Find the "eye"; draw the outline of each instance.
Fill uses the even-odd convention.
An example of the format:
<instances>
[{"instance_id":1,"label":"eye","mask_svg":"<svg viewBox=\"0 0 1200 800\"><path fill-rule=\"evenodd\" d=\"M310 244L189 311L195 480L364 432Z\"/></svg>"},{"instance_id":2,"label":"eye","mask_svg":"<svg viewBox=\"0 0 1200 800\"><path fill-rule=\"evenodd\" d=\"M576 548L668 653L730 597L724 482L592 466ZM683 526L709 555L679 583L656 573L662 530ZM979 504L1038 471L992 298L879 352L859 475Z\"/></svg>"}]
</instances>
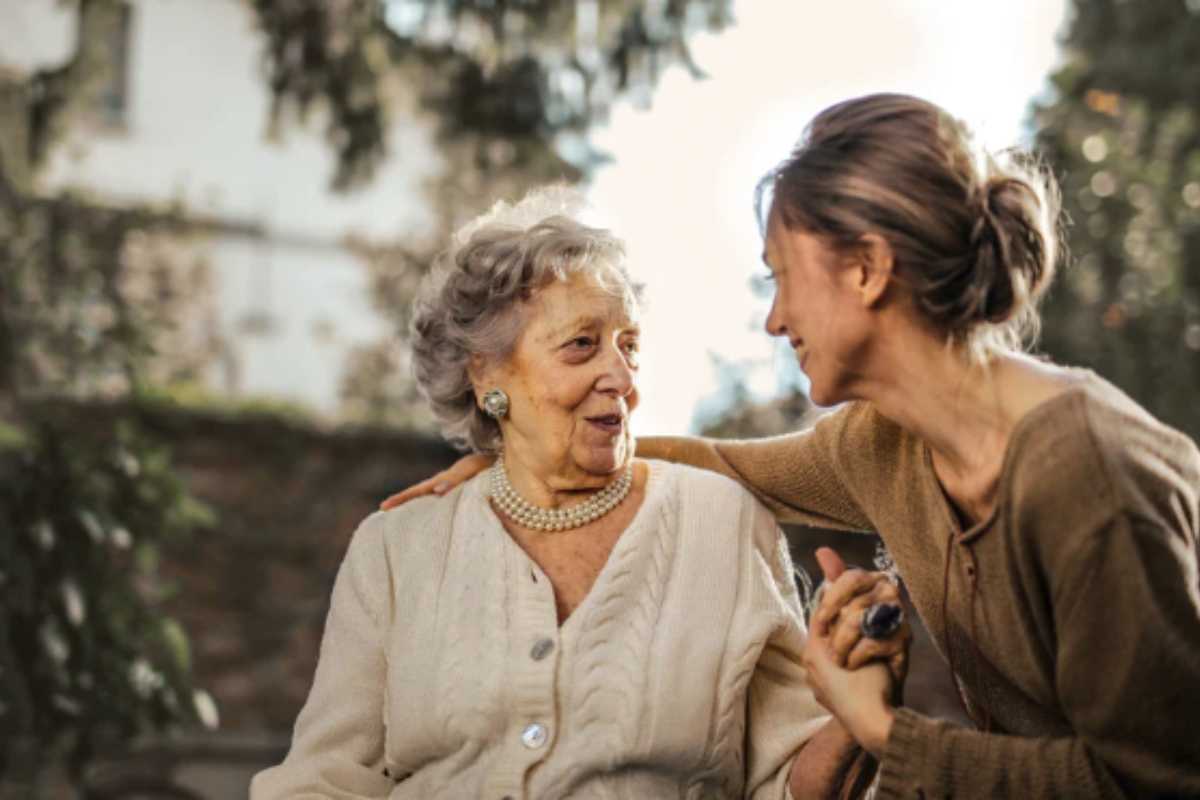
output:
<instances>
[{"instance_id":1,"label":"eye","mask_svg":"<svg viewBox=\"0 0 1200 800\"><path fill-rule=\"evenodd\" d=\"M640 342L637 338L628 338L620 343L620 348L624 355L627 363L630 367L635 369L639 366Z\"/></svg>"},{"instance_id":2,"label":"eye","mask_svg":"<svg viewBox=\"0 0 1200 800\"><path fill-rule=\"evenodd\" d=\"M568 357L575 361L586 359L595 351L597 344L597 340L591 336L583 335L579 335L567 340L561 347L561 351Z\"/></svg>"}]
</instances>

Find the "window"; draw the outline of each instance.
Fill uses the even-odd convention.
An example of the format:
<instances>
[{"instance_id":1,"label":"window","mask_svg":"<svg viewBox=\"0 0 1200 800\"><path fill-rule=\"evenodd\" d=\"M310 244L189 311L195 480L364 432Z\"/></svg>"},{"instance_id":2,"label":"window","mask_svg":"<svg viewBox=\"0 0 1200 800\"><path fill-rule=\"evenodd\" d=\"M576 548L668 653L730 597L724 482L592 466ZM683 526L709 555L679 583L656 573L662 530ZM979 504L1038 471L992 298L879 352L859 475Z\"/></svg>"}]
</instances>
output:
<instances>
[{"instance_id":1,"label":"window","mask_svg":"<svg viewBox=\"0 0 1200 800\"><path fill-rule=\"evenodd\" d=\"M116 18L99 32L108 42L107 53L111 55L111 66L95 96L93 111L98 121L106 127L121 128L126 127L129 102L130 60L133 8L129 2L122 2L116 8Z\"/></svg>"}]
</instances>

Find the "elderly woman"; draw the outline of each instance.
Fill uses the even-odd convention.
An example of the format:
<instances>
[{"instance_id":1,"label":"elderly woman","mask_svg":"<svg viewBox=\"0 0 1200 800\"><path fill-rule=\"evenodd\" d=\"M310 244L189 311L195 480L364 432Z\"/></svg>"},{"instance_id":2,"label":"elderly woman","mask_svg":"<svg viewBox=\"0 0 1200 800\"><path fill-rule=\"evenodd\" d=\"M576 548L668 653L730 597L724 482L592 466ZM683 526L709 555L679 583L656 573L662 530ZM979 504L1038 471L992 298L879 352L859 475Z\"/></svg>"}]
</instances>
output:
<instances>
[{"instance_id":1,"label":"elderly woman","mask_svg":"<svg viewBox=\"0 0 1200 800\"><path fill-rule=\"evenodd\" d=\"M782 798L829 794L856 750L850 738L815 702L800 662L805 636L788 550L771 514L733 480L694 468L635 459L629 421L638 404L638 292L623 264L621 244L607 233L546 210L562 198L542 192L511 208L503 207L457 236L418 303L414 323L417 378L450 438L478 452L500 454L492 469L441 497L427 497L367 519L357 531L338 575L314 683L285 762L255 777L252 798L309 796L419 798L716 797ZM892 676L876 663L859 671L880 696L891 693ZM895 599L895 588L881 582L875 600ZM902 650L902 635L890 643L892 655Z\"/></svg>"}]
</instances>

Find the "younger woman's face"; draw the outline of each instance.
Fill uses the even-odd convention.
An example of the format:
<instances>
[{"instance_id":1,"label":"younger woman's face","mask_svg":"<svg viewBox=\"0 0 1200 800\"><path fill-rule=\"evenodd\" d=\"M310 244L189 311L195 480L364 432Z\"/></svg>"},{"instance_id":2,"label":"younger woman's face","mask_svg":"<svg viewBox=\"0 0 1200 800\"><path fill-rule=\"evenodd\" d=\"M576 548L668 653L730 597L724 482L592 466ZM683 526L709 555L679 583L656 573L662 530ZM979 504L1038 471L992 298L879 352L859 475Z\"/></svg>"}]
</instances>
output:
<instances>
[{"instance_id":1,"label":"younger woman's face","mask_svg":"<svg viewBox=\"0 0 1200 800\"><path fill-rule=\"evenodd\" d=\"M826 406L853 399L853 387L862 374L865 353L872 333L872 319L853 286L853 269L818 235L800 230L789 230L773 211L769 221L763 257L775 286L774 300L765 326L768 334L788 339L803 372L811 382L810 396L816 404Z\"/></svg>"},{"instance_id":2,"label":"younger woman's face","mask_svg":"<svg viewBox=\"0 0 1200 800\"><path fill-rule=\"evenodd\" d=\"M639 334L637 302L600 284L594 276L578 273L564 281L552 283L538 291L521 311L526 317L525 327L510 358L493 373L494 381L510 396L510 412L501 423L506 459L530 470L536 477L554 488L582 488L605 483L632 459L635 447L628 420L638 403L637 385Z\"/></svg>"}]
</instances>

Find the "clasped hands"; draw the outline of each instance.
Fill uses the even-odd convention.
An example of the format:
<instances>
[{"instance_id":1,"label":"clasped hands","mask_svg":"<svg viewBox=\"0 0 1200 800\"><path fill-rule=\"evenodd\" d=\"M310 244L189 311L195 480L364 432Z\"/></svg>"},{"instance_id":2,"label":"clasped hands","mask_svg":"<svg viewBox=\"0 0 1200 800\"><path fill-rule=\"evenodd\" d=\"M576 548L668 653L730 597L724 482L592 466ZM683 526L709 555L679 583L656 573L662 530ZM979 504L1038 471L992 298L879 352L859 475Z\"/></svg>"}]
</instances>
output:
<instances>
[{"instance_id":1,"label":"clasped hands","mask_svg":"<svg viewBox=\"0 0 1200 800\"><path fill-rule=\"evenodd\" d=\"M816 555L826 581L810 620L808 640L802 657L808 680L817 700L834 715L861 746L877 757L881 757L891 731L894 705L898 702L907 670L911 631L906 621L887 639L869 639L862 632L862 617L868 608L879 603L901 604L899 590L887 574L847 568L836 552L829 548L820 548Z\"/></svg>"}]
</instances>

